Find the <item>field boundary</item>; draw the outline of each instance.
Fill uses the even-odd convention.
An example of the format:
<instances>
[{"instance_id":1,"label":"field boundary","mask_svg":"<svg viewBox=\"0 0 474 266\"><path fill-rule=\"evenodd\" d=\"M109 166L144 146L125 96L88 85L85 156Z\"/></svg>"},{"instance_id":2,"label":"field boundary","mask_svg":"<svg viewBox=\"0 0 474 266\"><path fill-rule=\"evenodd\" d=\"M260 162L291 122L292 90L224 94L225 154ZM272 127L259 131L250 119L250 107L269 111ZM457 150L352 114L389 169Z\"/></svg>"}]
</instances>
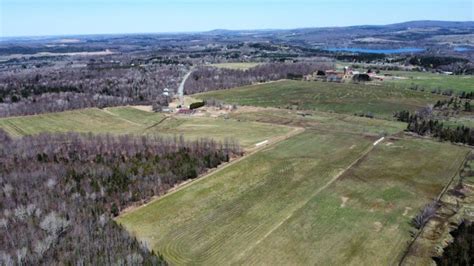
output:
<instances>
[{"instance_id":1,"label":"field boundary","mask_svg":"<svg viewBox=\"0 0 474 266\"><path fill-rule=\"evenodd\" d=\"M456 178L465 164L468 159L468 158L472 151L468 151L465 157L461 163L457 170L453 175L437 197L435 202L439 202L442 197L446 194ZM415 236L410 242L403 254L398 265L405 265L404 263L405 261L409 256L410 251L413 245L420 236L424 231L425 227L428 222L427 222L421 227L423 228L420 228Z\"/></svg>"},{"instance_id":2,"label":"field boundary","mask_svg":"<svg viewBox=\"0 0 474 266\"><path fill-rule=\"evenodd\" d=\"M240 254L233 262L237 261L241 258L248 252L256 247L269 236L275 231L292 217L294 216L294 214L300 210L305 206L316 196L335 182L349 170L358 163L362 160L379 144L385 140L383 139L379 139L371 145L357 158L349 165L343 169L324 185L318 189L306 200L297 206L282 220L278 223L272 228L261 238L254 243L250 245L243 251Z\"/></svg>"},{"instance_id":3,"label":"field boundary","mask_svg":"<svg viewBox=\"0 0 474 266\"><path fill-rule=\"evenodd\" d=\"M155 202L172 195L192 185L202 181L211 176L227 168L260 152L272 147L280 143L285 140L289 139L304 132L305 132L305 128L295 127L289 127L294 129L285 135L270 139L268 144L263 146L253 148L247 150L247 153L240 157L229 162L220 165L216 168L210 170L199 177L189 181L185 181L172 188L162 195L158 195L153 197L147 202L143 204L138 205L132 205L122 210L118 216L113 219L116 220L125 215L129 213L145 207Z\"/></svg>"},{"instance_id":4,"label":"field boundary","mask_svg":"<svg viewBox=\"0 0 474 266\"><path fill-rule=\"evenodd\" d=\"M138 126L143 126L143 125L129 120L118 115L110 111L106 108L102 109L99 110L101 110L107 114L108 114L121 120L125 122L127 122L133 125Z\"/></svg>"},{"instance_id":5,"label":"field boundary","mask_svg":"<svg viewBox=\"0 0 474 266\"><path fill-rule=\"evenodd\" d=\"M158 122L146 128L145 127L145 131L155 127L159 125L165 121L166 120L170 118L169 116L166 116Z\"/></svg>"}]
</instances>

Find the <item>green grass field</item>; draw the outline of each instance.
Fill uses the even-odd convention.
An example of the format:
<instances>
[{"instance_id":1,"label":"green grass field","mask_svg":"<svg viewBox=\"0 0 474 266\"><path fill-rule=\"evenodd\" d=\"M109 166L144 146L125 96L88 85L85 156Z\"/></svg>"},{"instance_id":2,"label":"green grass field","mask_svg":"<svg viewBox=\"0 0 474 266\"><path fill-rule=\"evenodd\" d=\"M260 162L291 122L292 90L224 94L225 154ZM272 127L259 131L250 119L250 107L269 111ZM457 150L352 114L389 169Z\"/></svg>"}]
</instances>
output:
<instances>
[{"instance_id":1,"label":"green grass field","mask_svg":"<svg viewBox=\"0 0 474 266\"><path fill-rule=\"evenodd\" d=\"M141 239L146 241L151 247L163 253L172 264L180 264L191 263L216 265L227 264L238 259L240 254L249 246L254 244L276 225L291 213L312 194L353 161L371 144L370 140L360 137L312 134L304 133L265 151L250 156L242 161L188 187L120 218L119 222Z\"/></svg>"},{"instance_id":2,"label":"green grass field","mask_svg":"<svg viewBox=\"0 0 474 266\"><path fill-rule=\"evenodd\" d=\"M452 76L440 74L425 72L417 72L395 71L384 71L381 73L388 73L397 76L405 78L406 79L388 80L385 82L398 85L402 87L409 87L412 85L417 85L429 91L433 89L438 89L445 90L449 89L455 92L470 92L474 91L474 76L470 75L462 76Z\"/></svg>"},{"instance_id":3,"label":"green grass field","mask_svg":"<svg viewBox=\"0 0 474 266\"><path fill-rule=\"evenodd\" d=\"M0 127L7 131L11 135L17 137L27 135L38 134L44 132L66 132L128 134L157 134L167 136L183 135L188 140L203 138L212 138L219 141L223 141L227 138L235 138L245 148L252 148L257 143L287 134L294 129L286 126L266 124L248 121L240 122L234 119L178 116L166 119L163 114L146 112L130 107L118 107L101 110L93 108L81 110L31 116L7 118L0 119Z\"/></svg>"},{"instance_id":4,"label":"green grass field","mask_svg":"<svg viewBox=\"0 0 474 266\"><path fill-rule=\"evenodd\" d=\"M425 92L420 92L403 89L392 86L353 84L344 84L320 82L286 81L250 86L228 90L216 91L194 95L194 97L204 99L209 99L213 98L230 103L253 106L287 108L297 108L300 110L314 110L347 114L364 113L370 112L379 118L392 119L394 112L402 110L414 111L429 104L433 104L444 97Z\"/></svg>"},{"instance_id":5,"label":"green grass field","mask_svg":"<svg viewBox=\"0 0 474 266\"><path fill-rule=\"evenodd\" d=\"M263 140L276 140L293 132L295 127L306 128L304 132L283 141L273 144L234 163L229 164L208 175L141 207L122 214L117 221L151 248L163 255L168 262L178 265L187 264L225 265L233 264L272 265L306 265L310 264L331 265L378 265L397 264L411 237L409 222L419 209L438 195L458 169L469 149L464 147L406 136L402 132L407 124L392 120L393 112L401 110L413 111L441 98L428 92L418 92L394 86L386 86L288 81L278 82L195 95L201 99L213 98L242 105L280 108L250 108L230 113L224 117L169 116L126 107L99 109L94 108L58 113L0 119L0 126L13 136L17 137L45 132L89 132L98 133L176 136L181 135L190 140L205 137L221 140L234 137L245 148L250 149ZM372 112L379 120L353 116L360 112ZM382 136L388 136L378 146L372 144Z\"/></svg>"},{"instance_id":6,"label":"green grass field","mask_svg":"<svg viewBox=\"0 0 474 266\"><path fill-rule=\"evenodd\" d=\"M368 264L375 265L395 263L410 238L408 224L410 218L419 208L437 195L455 172L466 153L467 149L425 140L406 139L385 141L365 156L375 138L367 138L362 135L308 130L306 132L253 155L189 186L120 217L118 221L153 249L163 254L171 264L206 264L210 265L247 264L283 265L314 264Z\"/></svg>"},{"instance_id":7,"label":"green grass field","mask_svg":"<svg viewBox=\"0 0 474 266\"><path fill-rule=\"evenodd\" d=\"M129 121L122 117L109 113L104 110L94 109L84 109L82 110L72 111L20 117L6 118L0 119L0 127L4 129L13 136L19 136L35 134L43 132L84 132L107 133L133 133L137 132L137 126L134 121ZM136 109L130 108L126 108L127 112L135 112ZM158 119L162 118L161 114L154 117Z\"/></svg>"},{"instance_id":8,"label":"green grass field","mask_svg":"<svg viewBox=\"0 0 474 266\"><path fill-rule=\"evenodd\" d=\"M261 64L261 63L243 62L239 62L241 63L224 63L212 64L211 66L217 67L220 68L232 69L239 70L247 70L251 68L255 67Z\"/></svg>"},{"instance_id":9,"label":"green grass field","mask_svg":"<svg viewBox=\"0 0 474 266\"><path fill-rule=\"evenodd\" d=\"M407 124L401 122L386 120L365 118L351 115L313 111L303 111L305 112L281 109L267 108L261 110L249 112L233 113L229 117L242 121L251 121L285 125L315 129L320 131L335 132L344 132L350 134L361 134L377 136L381 136L387 134L393 134L406 130Z\"/></svg>"},{"instance_id":10,"label":"green grass field","mask_svg":"<svg viewBox=\"0 0 474 266\"><path fill-rule=\"evenodd\" d=\"M187 139L197 139L205 137L212 138L219 141L223 141L227 138L236 138L242 146L248 148L252 147L257 143L287 134L294 129L288 126L272 125L250 121L240 122L234 119L230 119L203 117L180 117L166 120L158 126L146 130L146 134L158 134L171 136L181 134Z\"/></svg>"}]
</instances>

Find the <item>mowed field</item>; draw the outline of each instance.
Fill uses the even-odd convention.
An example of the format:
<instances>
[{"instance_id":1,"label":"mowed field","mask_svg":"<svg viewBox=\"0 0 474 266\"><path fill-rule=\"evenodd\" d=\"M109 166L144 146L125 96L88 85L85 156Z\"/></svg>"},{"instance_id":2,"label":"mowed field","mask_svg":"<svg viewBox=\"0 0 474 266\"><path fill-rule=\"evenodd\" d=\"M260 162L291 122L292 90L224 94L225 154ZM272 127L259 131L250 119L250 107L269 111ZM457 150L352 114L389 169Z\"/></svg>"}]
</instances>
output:
<instances>
[{"instance_id":1,"label":"mowed field","mask_svg":"<svg viewBox=\"0 0 474 266\"><path fill-rule=\"evenodd\" d=\"M47 132L64 132L130 134L153 134L171 137L181 135L188 140L203 138L212 138L218 141L223 141L230 138L234 138L245 148L253 148L257 143L286 135L295 129L281 125L273 125L250 121L242 122L232 119L201 117L175 116L166 118L163 114L147 112L130 107L118 107L114 108L98 109L94 108L81 110L21 117L5 118L0 119L0 128L4 129L11 135L16 137Z\"/></svg>"},{"instance_id":2,"label":"mowed field","mask_svg":"<svg viewBox=\"0 0 474 266\"><path fill-rule=\"evenodd\" d=\"M214 173L193 184L121 216L117 221L153 249L161 253L171 264L204 264L208 265L249 264L281 265L310 264L360 264L381 265L396 263L410 239L409 221L419 208L435 197L458 169L468 149L426 140L397 138L387 140L374 147L373 142L379 137L356 134L330 132L308 129L301 134L250 156L239 162Z\"/></svg>"},{"instance_id":3,"label":"mowed field","mask_svg":"<svg viewBox=\"0 0 474 266\"><path fill-rule=\"evenodd\" d=\"M395 84L404 87L409 87L413 85L417 85L422 88L424 88L428 91L431 91L432 89L451 90L455 92L474 92L474 77L471 75L460 76L439 74L426 72L417 72L395 71L383 71L383 73L387 73L396 76L404 78L400 79L393 80L387 79L387 83Z\"/></svg>"},{"instance_id":4,"label":"mowed field","mask_svg":"<svg viewBox=\"0 0 474 266\"><path fill-rule=\"evenodd\" d=\"M194 95L195 98L208 99L217 99L229 103L253 106L285 108L296 108L300 110L312 110L350 114L371 112L375 117L381 118L392 119L395 111L405 110L414 111L429 104L433 104L444 97L426 92L413 91L392 86L353 84L344 84L321 82L287 81L283 81L244 87L228 90L216 91Z\"/></svg>"}]
</instances>

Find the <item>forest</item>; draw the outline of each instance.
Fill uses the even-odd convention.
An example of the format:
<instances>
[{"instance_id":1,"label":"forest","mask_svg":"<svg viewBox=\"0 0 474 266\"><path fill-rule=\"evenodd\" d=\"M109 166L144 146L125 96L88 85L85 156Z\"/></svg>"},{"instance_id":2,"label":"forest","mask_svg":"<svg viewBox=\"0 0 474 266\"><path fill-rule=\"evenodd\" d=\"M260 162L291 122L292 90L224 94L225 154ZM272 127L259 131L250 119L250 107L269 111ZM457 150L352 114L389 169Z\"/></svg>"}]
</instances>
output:
<instances>
[{"instance_id":1,"label":"forest","mask_svg":"<svg viewBox=\"0 0 474 266\"><path fill-rule=\"evenodd\" d=\"M198 68L187 81L185 85L185 93L188 94L232 88L271 81L283 79L293 76L301 77L315 72L319 70L327 70L335 67L330 63L321 63L302 62L298 63L273 63L260 65L245 71L232 69L205 67Z\"/></svg>"},{"instance_id":2,"label":"forest","mask_svg":"<svg viewBox=\"0 0 474 266\"><path fill-rule=\"evenodd\" d=\"M463 222L455 231L451 233L454 237L454 241L445 249L442 258L434 258L437 265L447 266L450 265L474 265L474 224L467 222Z\"/></svg>"},{"instance_id":3,"label":"forest","mask_svg":"<svg viewBox=\"0 0 474 266\"><path fill-rule=\"evenodd\" d=\"M66 134L43 134L15 139L11 139L4 131L0 130L0 223L0 265L22 264L33 265L71 265L75 264L98 265L134 265L139 264L156 265L165 264L162 258L147 249L146 243L140 243L113 221L113 217L132 204L141 204L154 196L162 194L175 185L185 180L195 178L205 171L242 154L240 147L233 139L220 143L206 139L189 142L180 137L171 138L99 135L70 133Z\"/></svg>"},{"instance_id":4,"label":"forest","mask_svg":"<svg viewBox=\"0 0 474 266\"><path fill-rule=\"evenodd\" d=\"M176 91L179 84L188 70L186 66L172 65L152 65L119 67L121 66L97 68L97 62L93 62L94 67L80 68L69 67L65 68L26 69L0 72L0 117L31 115L49 112L59 112L68 110L95 107L99 108L137 104L167 106L171 99L168 95L163 94L164 90ZM199 67L185 85L185 93L189 94L206 91L231 88L261 82L283 79L291 75L301 76L312 73L317 70L325 70L330 68L332 64L320 63L269 63L247 70L222 69L211 67Z\"/></svg>"}]
</instances>

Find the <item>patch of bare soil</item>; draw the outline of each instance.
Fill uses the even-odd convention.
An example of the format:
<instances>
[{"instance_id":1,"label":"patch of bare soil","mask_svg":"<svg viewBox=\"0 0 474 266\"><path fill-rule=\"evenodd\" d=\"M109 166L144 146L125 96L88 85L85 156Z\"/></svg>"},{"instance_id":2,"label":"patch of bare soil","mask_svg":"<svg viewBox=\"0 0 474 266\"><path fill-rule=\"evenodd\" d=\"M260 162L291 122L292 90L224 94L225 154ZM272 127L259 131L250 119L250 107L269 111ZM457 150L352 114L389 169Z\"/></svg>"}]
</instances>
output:
<instances>
[{"instance_id":1,"label":"patch of bare soil","mask_svg":"<svg viewBox=\"0 0 474 266\"><path fill-rule=\"evenodd\" d=\"M348 197L341 197L342 202L340 206L342 208L344 208L345 207L347 202L349 199Z\"/></svg>"},{"instance_id":2,"label":"patch of bare soil","mask_svg":"<svg viewBox=\"0 0 474 266\"><path fill-rule=\"evenodd\" d=\"M403 216L407 216L408 214L412 209L411 207L405 207L405 209L403 215Z\"/></svg>"},{"instance_id":3,"label":"patch of bare soil","mask_svg":"<svg viewBox=\"0 0 474 266\"><path fill-rule=\"evenodd\" d=\"M380 232L382 230L383 226L383 225L382 223L377 221L378 222L374 222L374 229L376 232Z\"/></svg>"}]
</instances>

